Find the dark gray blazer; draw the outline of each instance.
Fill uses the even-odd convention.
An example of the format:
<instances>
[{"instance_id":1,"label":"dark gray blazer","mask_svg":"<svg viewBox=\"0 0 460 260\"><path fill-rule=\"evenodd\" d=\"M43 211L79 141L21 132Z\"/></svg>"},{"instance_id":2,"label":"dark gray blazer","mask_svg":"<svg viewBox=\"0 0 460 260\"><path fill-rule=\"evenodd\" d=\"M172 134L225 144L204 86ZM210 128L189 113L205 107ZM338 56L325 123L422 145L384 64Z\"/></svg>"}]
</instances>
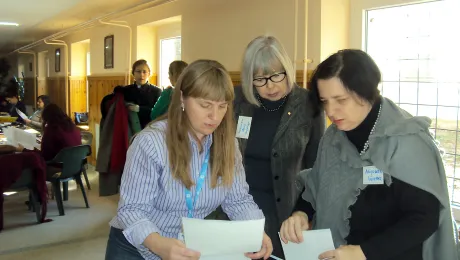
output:
<instances>
[{"instance_id":1,"label":"dark gray blazer","mask_svg":"<svg viewBox=\"0 0 460 260\"><path fill-rule=\"evenodd\" d=\"M297 174L303 169L312 168L315 161L320 140L325 130L325 124L324 113L320 113L318 117L313 117L313 109L311 109L308 97L308 90L295 86L292 91L288 99L279 125L272 144L272 157L271 164L276 202L279 221L283 221L290 216L299 196L298 188L295 183ZM252 117L255 106L247 102L243 94L241 87L235 87L235 95L234 108L236 121L241 116L245 116ZM246 149L247 139L238 138L240 150L244 159L244 153Z\"/></svg>"},{"instance_id":2,"label":"dark gray blazer","mask_svg":"<svg viewBox=\"0 0 460 260\"><path fill-rule=\"evenodd\" d=\"M272 157L271 164L278 217L281 223L269 223L279 225L290 216L300 194L299 188L303 187L296 187L295 180L298 173L303 169L312 168L315 161L320 140L325 130L325 124L324 113L320 113L318 117L313 117L313 111L310 107L308 96L308 90L295 86L292 90L285 106L283 114L272 144ZM248 103L243 94L241 87L235 87L234 113L236 122L239 116L245 116L252 117L256 106ZM247 143L247 139L238 138L240 150L244 161L244 155ZM225 219L220 211L217 216L208 216L212 218ZM246 174L256 174L247 172Z\"/></svg>"}]
</instances>

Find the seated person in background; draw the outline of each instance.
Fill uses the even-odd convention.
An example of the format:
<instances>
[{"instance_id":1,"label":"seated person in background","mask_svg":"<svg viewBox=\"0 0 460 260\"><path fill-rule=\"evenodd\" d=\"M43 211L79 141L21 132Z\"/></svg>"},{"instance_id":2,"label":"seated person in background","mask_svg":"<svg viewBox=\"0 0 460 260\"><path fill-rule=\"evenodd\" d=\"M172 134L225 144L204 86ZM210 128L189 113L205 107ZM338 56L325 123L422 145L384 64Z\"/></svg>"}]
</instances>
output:
<instances>
[{"instance_id":1,"label":"seated person in background","mask_svg":"<svg viewBox=\"0 0 460 260\"><path fill-rule=\"evenodd\" d=\"M237 146L233 117L232 104L234 96L233 86L229 74L219 62L208 60L198 60L189 65L179 78L177 85L178 91L174 92L166 120L157 121L149 125L135 137L128 151L126 162L121 181L120 198L117 215L110 221L111 228L106 251L106 260L137 259L168 259L172 260L185 259L194 260L200 257L200 253L186 248L180 238L181 228L181 221L183 217L203 219L220 205L231 220L247 220L264 218L263 213L248 193L249 189L245 177L241 154ZM269 237L264 233L260 252L247 254L252 259L268 258L272 251L272 244ZM189 203L185 203L186 198L190 198Z\"/></svg>"},{"instance_id":2,"label":"seated person in background","mask_svg":"<svg viewBox=\"0 0 460 260\"><path fill-rule=\"evenodd\" d=\"M37 109L34 113L30 119L24 119L25 123L30 126L36 129L41 129L42 127L42 114L43 110L46 106L50 104L50 100L48 95L42 95L37 98Z\"/></svg>"},{"instance_id":3,"label":"seated person in background","mask_svg":"<svg viewBox=\"0 0 460 260\"><path fill-rule=\"evenodd\" d=\"M1 112L0 116L3 115L9 114L11 107L11 106L5 98L6 97L0 96L0 114Z\"/></svg>"},{"instance_id":4,"label":"seated person in background","mask_svg":"<svg viewBox=\"0 0 460 260\"><path fill-rule=\"evenodd\" d=\"M151 120L154 120L167 112L171 98L174 87L180 75L185 68L188 64L184 61L176 60L171 63L169 67L169 78L172 85L164 89L154 107L151 112Z\"/></svg>"},{"instance_id":5,"label":"seated person in background","mask_svg":"<svg viewBox=\"0 0 460 260\"><path fill-rule=\"evenodd\" d=\"M19 99L18 91L19 87L16 82L12 80L8 82L8 85L6 89L5 98L11 105L11 107L9 113L11 117L17 117L17 122L24 123L24 121L19 115L19 114L16 109L20 110L23 113L27 115L26 110L25 104Z\"/></svg>"},{"instance_id":6,"label":"seated person in background","mask_svg":"<svg viewBox=\"0 0 460 260\"><path fill-rule=\"evenodd\" d=\"M55 104L51 103L43 109L42 118L43 135L41 145L41 153L45 161L50 161L63 149L69 147L81 145L81 136L80 131L73 122L72 119L63 112L60 107ZM55 173L60 171L58 167L48 167L47 172L47 178L52 177ZM23 151L24 147L18 147L18 151Z\"/></svg>"},{"instance_id":7,"label":"seated person in background","mask_svg":"<svg viewBox=\"0 0 460 260\"><path fill-rule=\"evenodd\" d=\"M126 103L132 103L128 108L133 111L137 112L142 129L150 122L150 115L151 111L161 94L161 89L149 83L148 81L151 71L148 65L146 60L138 60L133 64L132 69L132 73L135 79L135 83L131 85L125 87L124 94Z\"/></svg>"}]
</instances>

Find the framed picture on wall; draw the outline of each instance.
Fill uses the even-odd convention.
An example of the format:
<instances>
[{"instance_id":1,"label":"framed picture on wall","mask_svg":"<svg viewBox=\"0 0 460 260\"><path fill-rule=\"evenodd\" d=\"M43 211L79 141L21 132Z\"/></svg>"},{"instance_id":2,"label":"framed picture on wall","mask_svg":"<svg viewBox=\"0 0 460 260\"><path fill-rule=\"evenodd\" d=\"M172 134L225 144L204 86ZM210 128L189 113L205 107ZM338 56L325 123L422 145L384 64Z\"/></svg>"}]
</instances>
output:
<instances>
[{"instance_id":1,"label":"framed picture on wall","mask_svg":"<svg viewBox=\"0 0 460 260\"><path fill-rule=\"evenodd\" d=\"M104 67L105 69L109 69L114 68L114 36L112 35L108 36L107 35L104 39Z\"/></svg>"},{"instance_id":2,"label":"framed picture on wall","mask_svg":"<svg viewBox=\"0 0 460 260\"><path fill-rule=\"evenodd\" d=\"M60 60L61 53L60 48L59 48L55 50L55 72L60 72L61 63L60 62L61 58Z\"/></svg>"},{"instance_id":3,"label":"framed picture on wall","mask_svg":"<svg viewBox=\"0 0 460 260\"><path fill-rule=\"evenodd\" d=\"M32 62L29 62L29 71L32 72L33 70L33 66Z\"/></svg>"}]
</instances>

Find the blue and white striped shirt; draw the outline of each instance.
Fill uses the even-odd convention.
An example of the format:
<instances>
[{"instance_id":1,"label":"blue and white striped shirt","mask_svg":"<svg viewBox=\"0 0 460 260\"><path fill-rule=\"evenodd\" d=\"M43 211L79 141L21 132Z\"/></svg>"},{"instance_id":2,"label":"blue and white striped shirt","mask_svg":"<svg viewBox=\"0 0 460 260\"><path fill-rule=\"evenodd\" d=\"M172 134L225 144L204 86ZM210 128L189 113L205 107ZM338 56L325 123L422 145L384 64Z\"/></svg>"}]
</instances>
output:
<instances>
[{"instance_id":1,"label":"blue and white striped shirt","mask_svg":"<svg viewBox=\"0 0 460 260\"><path fill-rule=\"evenodd\" d=\"M135 138L128 151L127 158L121 182L120 197L117 214L110 223L111 226L122 230L127 240L134 245L145 259L161 259L143 246L143 242L149 234L156 232L165 237L177 238L181 230L181 217L187 217L188 210L185 199L185 185L173 178L169 164L168 153L166 145L166 121L161 121L148 126ZM236 147L235 176L231 187L218 186L212 190L210 183L210 166L198 200L195 205L194 217L202 219L210 215L220 204L231 220L244 220L263 219L264 215L253 200L252 196L248 194L249 189L245 176L240 150ZM200 153L198 145L194 139L190 137L192 151L191 166L192 180L197 182L206 153ZM204 149L210 149L212 142L212 135L206 137L203 145ZM194 197L195 191L195 185L190 189Z\"/></svg>"}]
</instances>

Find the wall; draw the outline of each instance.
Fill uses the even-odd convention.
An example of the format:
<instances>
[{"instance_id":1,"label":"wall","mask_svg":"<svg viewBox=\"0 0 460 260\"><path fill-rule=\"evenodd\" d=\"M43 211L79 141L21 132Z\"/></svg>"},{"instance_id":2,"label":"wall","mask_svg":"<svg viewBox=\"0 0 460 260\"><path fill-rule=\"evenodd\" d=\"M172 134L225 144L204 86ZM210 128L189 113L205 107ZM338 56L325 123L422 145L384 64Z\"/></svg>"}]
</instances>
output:
<instances>
[{"instance_id":1,"label":"wall","mask_svg":"<svg viewBox=\"0 0 460 260\"><path fill-rule=\"evenodd\" d=\"M248 43L257 36L265 34L270 34L279 38L283 43L289 55L294 59L295 33L295 16L296 12L295 1L257 0L248 1L242 0L229 1L223 0L204 0L186 1L182 0L170 3L129 16L126 20L132 24L146 24L156 20L160 20L180 15L182 20L181 32L182 36L182 50L183 60L189 62L201 58L206 58L218 60L230 71L240 70L242 55ZM300 10L305 10L306 0L298 0L298 9L297 45L302 47L305 43L305 34L306 14ZM305 56L304 48L299 47L297 51L297 61L301 62ZM275 16L277 19L268 19Z\"/></svg>"},{"instance_id":2,"label":"wall","mask_svg":"<svg viewBox=\"0 0 460 260\"><path fill-rule=\"evenodd\" d=\"M369 9L373 9L393 6L417 3L426 2L430 1L414 0L350 0L350 48L365 49L365 22L365 10Z\"/></svg>"},{"instance_id":3,"label":"wall","mask_svg":"<svg viewBox=\"0 0 460 260\"><path fill-rule=\"evenodd\" d=\"M341 49L349 48L349 40L350 6L350 0L322 0L321 17L321 50L320 55L321 61L325 60L327 57Z\"/></svg>"},{"instance_id":4,"label":"wall","mask_svg":"<svg viewBox=\"0 0 460 260\"><path fill-rule=\"evenodd\" d=\"M137 53L135 57L135 60L143 59L147 60L148 63L152 71L152 73L156 71L156 43L156 28L149 26L146 25L142 26L137 26Z\"/></svg>"}]
</instances>

